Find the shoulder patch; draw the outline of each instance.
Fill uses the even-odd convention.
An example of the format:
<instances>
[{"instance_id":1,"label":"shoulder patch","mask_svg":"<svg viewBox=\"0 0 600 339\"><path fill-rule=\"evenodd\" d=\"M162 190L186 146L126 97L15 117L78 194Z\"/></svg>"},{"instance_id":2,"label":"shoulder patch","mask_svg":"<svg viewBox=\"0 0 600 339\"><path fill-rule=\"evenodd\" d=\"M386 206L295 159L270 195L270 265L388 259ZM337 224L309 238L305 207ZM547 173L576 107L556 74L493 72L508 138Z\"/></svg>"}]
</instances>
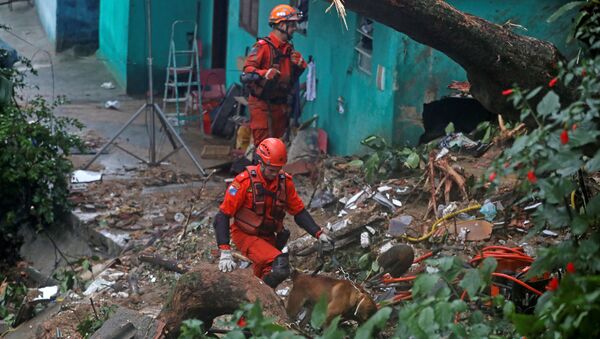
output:
<instances>
[{"instance_id":1,"label":"shoulder patch","mask_svg":"<svg viewBox=\"0 0 600 339\"><path fill-rule=\"evenodd\" d=\"M231 196L235 196L239 188L237 188L233 185L235 184L231 184L228 190L228 192Z\"/></svg>"},{"instance_id":2,"label":"shoulder patch","mask_svg":"<svg viewBox=\"0 0 600 339\"><path fill-rule=\"evenodd\" d=\"M263 39L259 39L257 42L258 45L266 45L267 43L267 41Z\"/></svg>"},{"instance_id":3,"label":"shoulder patch","mask_svg":"<svg viewBox=\"0 0 600 339\"><path fill-rule=\"evenodd\" d=\"M234 182L237 181L241 183L242 182L245 180L249 179L249 176L248 171L244 170L244 171L237 175L235 178Z\"/></svg>"}]
</instances>

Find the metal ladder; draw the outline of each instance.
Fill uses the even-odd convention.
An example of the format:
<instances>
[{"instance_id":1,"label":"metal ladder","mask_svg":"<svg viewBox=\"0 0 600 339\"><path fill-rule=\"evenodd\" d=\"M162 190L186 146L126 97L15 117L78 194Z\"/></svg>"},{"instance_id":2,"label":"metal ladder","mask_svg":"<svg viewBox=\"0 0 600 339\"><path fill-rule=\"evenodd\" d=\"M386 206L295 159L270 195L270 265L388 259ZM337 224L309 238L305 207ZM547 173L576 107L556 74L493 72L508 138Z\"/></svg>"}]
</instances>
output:
<instances>
[{"instance_id":1,"label":"metal ladder","mask_svg":"<svg viewBox=\"0 0 600 339\"><path fill-rule=\"evenodd\" d=\"M191 106L195 103L192 102L192 91L197 90L197 99L198 111L202 113L201 106L201 93L199 51L197 37L197 24L189 20L177 20L172 23L168 61L167 65L162 108L170 123L180 134L181 128L188 121L200 120L201 133L203 133L203 119L199 116L193 116L189 114L192 112ZM177 49L175 39L177 31L177 26L183 24L195 27L190 42L190 33L186 34L188 42L187 49ZM171 109L167 111L167 105Z\"/></svg>"}]
</instances>

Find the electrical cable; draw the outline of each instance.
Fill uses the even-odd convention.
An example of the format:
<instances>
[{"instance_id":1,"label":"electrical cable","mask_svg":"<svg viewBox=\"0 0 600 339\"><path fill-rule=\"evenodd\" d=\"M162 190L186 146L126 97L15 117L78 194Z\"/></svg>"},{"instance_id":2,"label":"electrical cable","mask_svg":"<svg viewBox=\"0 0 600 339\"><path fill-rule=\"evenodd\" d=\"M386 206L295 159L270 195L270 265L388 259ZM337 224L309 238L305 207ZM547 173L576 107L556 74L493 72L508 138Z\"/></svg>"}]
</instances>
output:
<instances>
[{"instance_id":1,"label":"electrical cable","mask_svg":"<svg viewBox=\"0 0 600 339\"><path fill-rule=\"evenodd\" d=\"M420 237L417 238L404 235L403 238L409 241L414 242L420 242L427 239L433 235L437 229L438 226L443 222L462 213L480 209L482 205L477 204L466 208L446 215L439 219L438 219L433 223L430 231Z\"/></svg>"}]
</instances>

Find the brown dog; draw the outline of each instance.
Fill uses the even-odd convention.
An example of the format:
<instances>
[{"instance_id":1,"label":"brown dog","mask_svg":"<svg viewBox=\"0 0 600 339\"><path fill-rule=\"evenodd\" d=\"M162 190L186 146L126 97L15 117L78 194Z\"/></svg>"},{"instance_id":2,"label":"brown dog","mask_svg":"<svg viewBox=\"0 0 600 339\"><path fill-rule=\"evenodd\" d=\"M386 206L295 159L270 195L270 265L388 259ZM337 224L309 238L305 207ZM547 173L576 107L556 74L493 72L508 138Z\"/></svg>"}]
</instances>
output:
<instances>
[{"instance_id":1,"label":"brown dog","mask_svg":"<svg viewBox=\"0 0 600 339\"><path fill-rule=\"evenodd\" d=\"M361 323L370 318L377 310L377 305L362 287L353 285L350 281L344 280L340 280L323 276L313 276L301 273L295 270L291 274L293 286L288 299L287 310L287 314L291 319L295 319L304 305L308 305L311 309L318 302L322 295L325 295L327 299L327 314L325 325L328 325L336 316L341 315L344 320L354 319Z\"/></svg>"}]
</instances>

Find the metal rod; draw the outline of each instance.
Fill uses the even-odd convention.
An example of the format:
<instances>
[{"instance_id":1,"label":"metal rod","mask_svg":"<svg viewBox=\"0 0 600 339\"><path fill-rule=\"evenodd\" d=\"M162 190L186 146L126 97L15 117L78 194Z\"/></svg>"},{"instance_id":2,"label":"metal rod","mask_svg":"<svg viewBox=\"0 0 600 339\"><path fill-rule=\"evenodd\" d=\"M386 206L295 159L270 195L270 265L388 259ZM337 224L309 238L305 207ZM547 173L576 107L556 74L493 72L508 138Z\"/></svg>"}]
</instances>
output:
<instances>
[{"instance_id":1,"label":"metal rod","mask_svg":"<svg viewBox=\"0 0 600 339\"><path fill-rule=\"evenodd\" d=\"M174 129L171 125L167 123L165 127L172 133L188 155L194 164L201 173L201 174L205 176L207 175L203 168L202 167L198 162L187 146L180 136ZM166 118L161 110L156 103L155 105L154 103L155 113L162 117L163 120L166 120Z\"/></svg>"},{"instance_id":2,"label":"metal rod","mask_svg":"<svg viewBox=\"0 0 600 339\"><path fill-rule=\"evenodd\" d=\"M111 140L106 143L95 155L88 163L83 166L83 169L87 169L103 152L107 149L126 128L137 118L146 107L146 105L145 105L141 107L140 107L136 113L127 121L125 125L123 125L119 131L113 136Z\"/></svg>"},{"instance_id":3,"label":"metal rod","mask_svg":"<svg viewBox=\"0 0 600 339\"><path fill-rule=\"evenodd\" d=\"M152 66L153 62L152 53L152 37L151 0L146 0L146 9L148 45L148 55L147 59L148 73L148 85L149 93L147 94L147 98L151 113L154 113L153 82L153 71ZM156 157L155 122L155 118L154 114L151 114L151 127L150 146L149 155L150 159L149 164L152 165L156 165Z\"/></svg>"}]
</instances>

